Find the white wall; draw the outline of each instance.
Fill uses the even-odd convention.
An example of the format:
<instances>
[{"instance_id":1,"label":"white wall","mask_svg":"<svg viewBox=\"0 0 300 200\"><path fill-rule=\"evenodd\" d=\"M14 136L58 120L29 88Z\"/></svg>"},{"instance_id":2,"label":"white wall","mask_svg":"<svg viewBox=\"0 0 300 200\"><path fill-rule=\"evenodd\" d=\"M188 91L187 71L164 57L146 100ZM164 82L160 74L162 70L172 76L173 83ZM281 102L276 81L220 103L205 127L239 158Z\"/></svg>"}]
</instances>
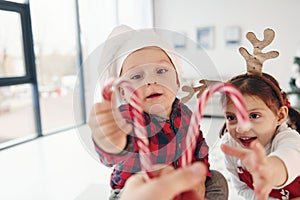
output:
<instances>
[{"instance_id":1,"label":"white wall","mask_svg":"<svg viewBox=\"0 0 300 200\"><path fill-rule=\"evenodd\" d=\"M196 27L214 26L215 32L215 48L207 51L221 75L226 77L236 75L245 71L245 63L238 51L239 46L229 47L225 45L224 35L224 31L227 26L240 26L242 39L240 44L252 52L252 48L250 42L245 38L245 34L249 31L254 31L257 35L259 39L263 39L263 30L267 27L274 29L276 33L275 41L263 51L273 50L277 50L281 53L278 58L266 61L263 71L274 75L279 81L283 89L289 91L289 80L294 57L298 48L300 48L300 1L296 0L253 0L249 1L241 0L188 0L184 1L180 0L154 0L155 22L155 26L160 28L187 33L187 37L196 40Z\"/></svg>"},{"instance_id":2,"label":"white wall","mask_svg":"<svg viewBox=\"0 0 300 200\"><path fill-rule=\"evenodd\" d=\"M145 0L141 1L137 0L129 0L125 1L121 0L79 0L80 13L80 17L84 59L83 67L84 69L86 108L87 115L89 115L92 106L94 103L94 96L101 96L101 91L97 90L99 76L103 70L98 68L104 43L108 36L115 26L121 24L125 24L135 29L148 28L153 27L153 15L152 0Z\"/></svg>"}]
</instances>

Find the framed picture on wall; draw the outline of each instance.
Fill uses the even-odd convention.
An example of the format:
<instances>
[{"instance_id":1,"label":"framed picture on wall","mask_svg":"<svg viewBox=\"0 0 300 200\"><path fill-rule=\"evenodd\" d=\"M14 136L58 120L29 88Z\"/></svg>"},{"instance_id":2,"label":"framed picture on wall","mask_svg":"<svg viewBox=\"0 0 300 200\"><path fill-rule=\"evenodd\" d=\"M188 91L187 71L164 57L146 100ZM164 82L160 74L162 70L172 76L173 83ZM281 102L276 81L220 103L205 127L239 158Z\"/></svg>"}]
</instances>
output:
<instances>
[{"instance_id":1,"label":"framed picture on wall","mask_svg":"<svg viewBox=\"0 0 300 200\"><path fill-rule=\"evenodd\" d=\"M203 27L197 28L197 36L196 34L197 44L198 48L209 49L215 48L214 47L214 27L212 26L206 26L208 27Z\"/></svg>"},{"instance_id":2,"label":"framed picture on wall","mask_svg":"<svg viewBox=\"0 0 300 200\"><path fill-rule=\"evenodd\" d=\"M227 46L235 45L239 45L240 43L241 34L241 30L239 26L229 26L225 28L224 37L225 35L225 42Z\"/></svg>"},{"instance_id":3,"label":"framed picture on wall","mask_svg":"<svg viewBox=\"0 0 300 200\"><path fill-rule=\"evenodd\" d=\"M182 49L186 47L186 34L185 32L182 32L178 33L174 33L173 36L173 44L174 48L180 48Z\"/></svg>"}]
</instances>

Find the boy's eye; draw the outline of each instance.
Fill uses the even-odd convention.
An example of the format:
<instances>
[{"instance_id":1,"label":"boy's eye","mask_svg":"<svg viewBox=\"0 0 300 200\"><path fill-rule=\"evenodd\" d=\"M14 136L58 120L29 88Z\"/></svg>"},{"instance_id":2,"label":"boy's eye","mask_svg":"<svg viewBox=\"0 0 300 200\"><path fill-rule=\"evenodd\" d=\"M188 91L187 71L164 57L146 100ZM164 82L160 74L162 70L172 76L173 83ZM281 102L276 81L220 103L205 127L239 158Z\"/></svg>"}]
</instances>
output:
<instances>
[{"instance_id":1,"label":"boy's eye","mask_svg":"<svg viewBox=\"0 0 300 200\"><path fill-rule=\"evenodd\" d=\"M249 116L250 119L256 119L260 117L260 115L256 113L251 113Z\"/></svg>"},{"instance_id":2,"label":"boy's eye","mask_svg":"<svg viewBox=\"0 0 300 200\"><path fill-rule=\"evenodd\" d=\"M133 80L138 80L142 78L143 76L140 74L136 74L134 75L133 75L129 78Z\"/></svg>"},{"instance_id":3,"label":"boy's eye","mask_svg":"<svg viewBox=\"0 0 300 200\"><path fill-rule=\"evenodd\" d=\"M164 68L160 68L162 69L158 69L157 72L158 74L162 74L167 72L168 70Z\"/></svg>"}]
</instances>

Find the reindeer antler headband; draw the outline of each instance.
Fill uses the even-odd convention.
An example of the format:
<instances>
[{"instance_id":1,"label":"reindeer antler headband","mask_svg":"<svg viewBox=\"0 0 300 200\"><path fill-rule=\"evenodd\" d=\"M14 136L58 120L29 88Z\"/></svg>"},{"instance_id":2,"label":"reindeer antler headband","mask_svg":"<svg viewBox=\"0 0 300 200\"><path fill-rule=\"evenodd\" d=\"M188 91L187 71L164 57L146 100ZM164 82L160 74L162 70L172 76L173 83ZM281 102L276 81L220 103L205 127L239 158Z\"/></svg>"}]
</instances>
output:
<instances>
[{"instance_id":1,"label":"reindeer antler headband","mask_svg":"<svg viewBox=\"0 0 300 200\"><path fill-rule=\"evenodd\" d=\"M279 53L280 52L274 51L270 51L266 53L262 53L262 50L267 46L273 41L275 36L275 32L271 29L270 30L269 28L264 30L264 38L262 41L258 40L254 33L253 32L249 32L246 34L246 38L250 41L254 48L253 53L253 55L249 54L247 50L243 47L239 47L239 51L246 61L247 67L247 73L250 74L256 74L261 75L262 73L262 69L263 63L264 61L269 59L278 57Z\"/></svg>"},{"instance_id":2,"label":"reindeer antler headband","mask_svg":"<svg viewBox=\"0 0 300 200\"><path fill-rule=\"evenodd\" d=\"M256 36L253 32L248 32L245 37L250 41L253 46L253 52L252 56L244 47L239 47L239 51L244 58L246 62L247 68L247 73L245 74L239 75L231 79L229 82L238 78L242 76L248 76L252 75L256 76L260 78L260 77L273 87L279 98L282 102L282 98L280 93L280 89L271 81L264 77L262 70L263 62L269 59L278 57L279 52L275 51L271 51L264 53L262 51L265 47L269 45L274 39L276 33L271 29L269 28L264 30L264 38L262 41L258 40ZM197 97L199 97L204 90L210 85L221 81L201 80L198 82L204 84L198 87L184 86L183 85L182 90L190 93L181 99L183 103L187 102L194 94L194 93L198 92Z\"/></svg>"}]
</instances>

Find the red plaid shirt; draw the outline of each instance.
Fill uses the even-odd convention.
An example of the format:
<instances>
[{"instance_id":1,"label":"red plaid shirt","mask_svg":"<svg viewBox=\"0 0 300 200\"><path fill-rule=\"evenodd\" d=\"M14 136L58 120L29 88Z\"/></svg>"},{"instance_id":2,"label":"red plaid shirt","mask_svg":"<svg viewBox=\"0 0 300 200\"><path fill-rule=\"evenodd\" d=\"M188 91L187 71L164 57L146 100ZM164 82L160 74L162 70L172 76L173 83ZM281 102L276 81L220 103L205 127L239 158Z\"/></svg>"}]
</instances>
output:
<instances>
[{"instance_id":1,"label":"red plaid shirt","mask_svg":"<svg viewBox=\"0 0 300 200\"><path fill-rule=\"evenodd\" d=\"M188 107L180 102L177 98L173 104L170 119L164 119L157 116L146 113L144 115L149 142L149 146L151 153L151 159L153 164L167 164L172 165L176 168L181 167L181 158L182 152L186 150L185 146L186 136L190 122L190 120L192 113ZM123 187L127 179L134 173L141 171L140 161L138 152L139 150L137 143L137 138L132 136L134 135L130 133L127 137L127 146L120 154L110 154L105 152L95 144L96 151L98 152L100 160L105 165L110 167L115 166L111 176L111 187L114 189L118 189ZM198 161L204 162L209 169L208 154L208 147L201 131L197 140L197 145L195 151L194 150L193 162ZM132 107L128 104L120 106L120 111L128 123L132 123ZM210 176L209 172L207 176Z\"/></svg>"}]
</instances>

